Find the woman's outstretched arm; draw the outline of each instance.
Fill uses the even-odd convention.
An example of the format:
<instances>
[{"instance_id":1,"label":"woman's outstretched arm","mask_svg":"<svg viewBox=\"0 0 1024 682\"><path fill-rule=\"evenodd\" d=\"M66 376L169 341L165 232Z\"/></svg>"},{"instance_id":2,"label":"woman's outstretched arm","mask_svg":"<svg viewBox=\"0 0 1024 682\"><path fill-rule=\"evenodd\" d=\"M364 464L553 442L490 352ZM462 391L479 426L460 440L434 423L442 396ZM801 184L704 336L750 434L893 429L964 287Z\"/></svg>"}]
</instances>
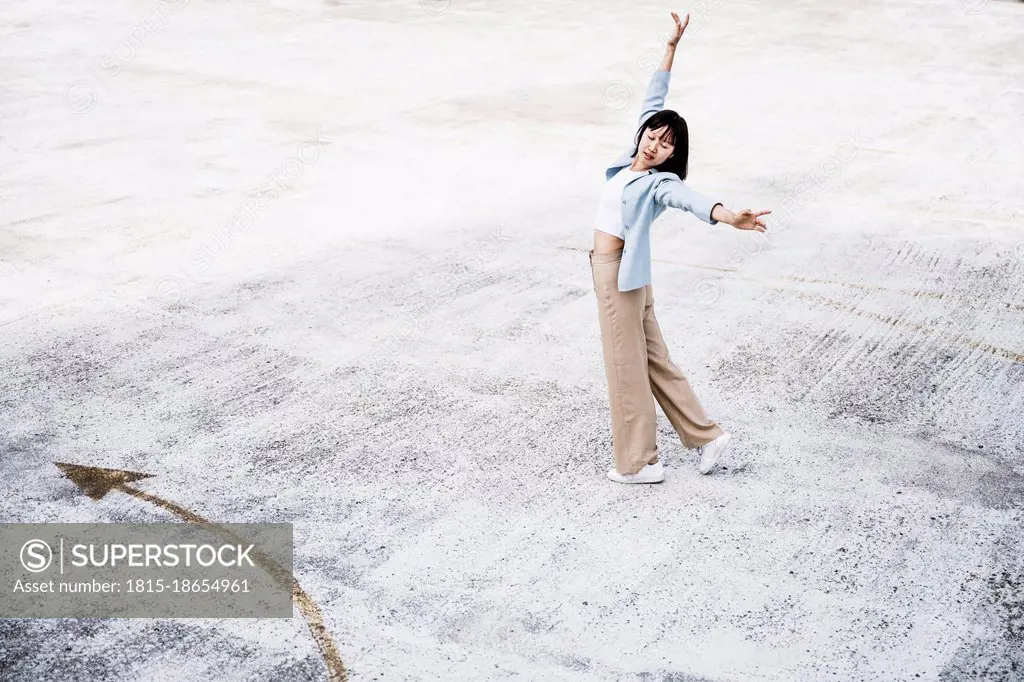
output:
<instances>
[{"instance_id":1,"label":"woman's outstretched arm","mask_svg":"<svg viewBox=\"0 0 1024 682\"><path fill-rule=\"evenodd\" d=\"M771 210L754 211L747 209L735 212L727 208L721 203L691 188L680 181L666 180L656 186L654 194L655 201L666 206L688 211L702 221L712 225L721 222L742 230L766 231L767 227L761 217L770 214Z\"/></svg>"},{"instance_id":2,"label":"woman's outstretched arm","mask_svg":"<svg viewBox=\"0 0 1024 682\"><path fill-rule=\"evenodd\" d=\"M651 80L645 95L639 120L639 125L643 125L646 120L664 108L665 98L667 94L671 70L677 45L684 32L689 20L688 12L682 21L676 13L671 12L675 25L675 32L667 41L665 53L658 68L652 75Z\"/></svg>"}]
</instances>

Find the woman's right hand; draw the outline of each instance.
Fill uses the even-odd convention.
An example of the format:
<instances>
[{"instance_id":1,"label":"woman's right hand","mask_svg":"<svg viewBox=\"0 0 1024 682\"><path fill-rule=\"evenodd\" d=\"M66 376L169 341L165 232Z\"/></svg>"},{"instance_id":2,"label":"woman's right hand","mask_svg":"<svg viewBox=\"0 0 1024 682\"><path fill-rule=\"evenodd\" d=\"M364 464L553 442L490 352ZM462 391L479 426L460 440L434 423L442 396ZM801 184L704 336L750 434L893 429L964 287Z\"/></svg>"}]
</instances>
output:
<instances>
[{"instance_id":1,"label":"woman's right hand","mask_svg":"<svg viewBox=\"0 0 1024 682\"><path fill-rule=\"evenodd\" d=\"M735 228L743 230L754 230L760 232L765 232L768 228L760 217L771 213L771 210L763 210L755 212L749 209L744 209L733 214L732 219L730 222Z\"/></svg>"},{"instance_id":2,"label":"woman's right hand","mask_svg":"<svg viewBox=\"0 0 1024 682\"><path fill-rule=\"evenodd\" d=\"M669 47L675 47L682 36L689 21L689 13L687 13L681 23L678 13L672 12L671 13L676 25L674 35L669 38L668 43Z\"/></svg>"}]
</instances>

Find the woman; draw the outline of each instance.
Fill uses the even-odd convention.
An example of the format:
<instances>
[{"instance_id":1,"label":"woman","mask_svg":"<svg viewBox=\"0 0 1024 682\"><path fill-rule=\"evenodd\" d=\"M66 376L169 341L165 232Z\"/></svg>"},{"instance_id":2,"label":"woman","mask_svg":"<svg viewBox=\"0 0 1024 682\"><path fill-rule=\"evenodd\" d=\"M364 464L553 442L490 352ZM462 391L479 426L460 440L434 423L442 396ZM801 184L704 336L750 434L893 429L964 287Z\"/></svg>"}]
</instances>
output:
<instances>
[{"instance_id":1,"label":"woman","mask_svg":"<svg viewBox=\"0 0 1024 682\"><path fill-rule=\"evenodd\" d=\"M589 253L594 286L597 295L602 346L611 409L614 464L607 474L611 480L623 483L659 483L665 478L657 447L655 398L687 448L696 448L700 454L699 472L706 474L714 468L728 444L731 435L707 417L686 378L670 358L653 311L650 252L650 225L668 206L688 211L708 224L725 223L742 230L767 231L761 217L771 211L733 211L686 186L688 151L687 122L674 111L663 109L675 50L690 17L681 22L676 12L671 13L676 26L658 70L654 72L644 100L634 147L606 169L606 181L595 223L594 248Z\"/></svg>"}]
</instances>

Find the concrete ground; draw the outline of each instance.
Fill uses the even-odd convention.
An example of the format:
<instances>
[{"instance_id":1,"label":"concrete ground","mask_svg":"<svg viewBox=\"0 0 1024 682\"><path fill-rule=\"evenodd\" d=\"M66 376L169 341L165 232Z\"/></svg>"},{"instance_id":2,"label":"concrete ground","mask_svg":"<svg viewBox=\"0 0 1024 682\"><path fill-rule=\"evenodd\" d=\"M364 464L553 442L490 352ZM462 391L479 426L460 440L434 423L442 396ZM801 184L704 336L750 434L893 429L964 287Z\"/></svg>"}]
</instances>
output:
<instances>
[{"instance_id":1,"label":"concrete ground","mask_svg":"<svg viewBox=\"0 0 1024 682\"><path fill-rule=\"evenodd\" d=\"M1024 4L1001 0L709 1L690 8L657 2L547 2L460 0L98 2L8 2L0 19L0 500L5 522L176 522L171 513L119 492L89 500L51 464L54 460L151 473L137 487L218 522L293 522L296 578L320 607L352 680L1024 680L1024 142ZM662 414L658 437L668 476L660 486L620 486L605 480L612 438L587 249L605 166L631 142L643 90L675 10L694 13L675 60L668 103L690 122L690 185L735 208L774 209L763 237L668 211L653 227L655 305L667 342L710 414L735 435L722 468L703 478ZM319 680L328 672L303 620L0 620L0 678L7 680Z\"/></svg>"}]
</instances>

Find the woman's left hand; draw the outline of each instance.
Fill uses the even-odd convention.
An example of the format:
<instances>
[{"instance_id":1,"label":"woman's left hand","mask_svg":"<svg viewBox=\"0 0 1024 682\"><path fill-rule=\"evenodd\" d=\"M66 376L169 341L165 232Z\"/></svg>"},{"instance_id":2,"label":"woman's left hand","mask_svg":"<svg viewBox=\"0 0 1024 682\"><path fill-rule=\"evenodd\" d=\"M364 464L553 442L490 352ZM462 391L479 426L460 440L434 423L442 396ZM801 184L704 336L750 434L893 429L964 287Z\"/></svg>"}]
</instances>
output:
<instances>
[{"instance_id":1,"label":"woman's left hand","mask_svg":"<svg viewBox=\"0 0 1024 682\"><path fill-rule=\"evenodd\" d=\"M676 46L682 36L689 21L689 13L686 14L684 20L680 21L679 15L675 12L671 12L671 15L675 23L675 29L674 34L669 37L667 44L672 47Z\"/></svg>"},{"instance_id":2,"label":"woman's left hand","mask_svg":"<svg viewBox=\"0 0 1024 682\"><path fill-rule=\"evenodd\" d=\"M745 209L735 213L735 216L732 225L738 229L745 230L755 230L761 232L765 232L767 227L760 217L771 213L770 209L756 212L749 209Z\"/></svg>"}]
</instances>

